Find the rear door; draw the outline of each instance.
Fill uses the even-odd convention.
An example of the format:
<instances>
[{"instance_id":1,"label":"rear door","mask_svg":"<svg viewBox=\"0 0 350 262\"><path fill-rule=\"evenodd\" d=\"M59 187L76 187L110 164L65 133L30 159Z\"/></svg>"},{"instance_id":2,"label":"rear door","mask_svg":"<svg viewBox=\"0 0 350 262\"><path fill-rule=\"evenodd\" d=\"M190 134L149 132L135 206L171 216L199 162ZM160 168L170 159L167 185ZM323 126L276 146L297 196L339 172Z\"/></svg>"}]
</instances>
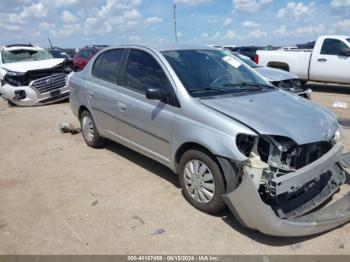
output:
<instances>
[{"instance_id":1,"label":"rear door","mask_svg":"<svg viewBox=\"0 0 350 262\"><path fill-rule=\"evenodd\" d=\"M344 41L338 39L328 38L323 41L319 54L313 54L311 63L310 68L310 80L329 82L344 83L350 83L350 57L342 56L340 50L343 48L350 48L349 44Z\"/></svg>"},{"instance_id":2,"label":"rear door","mask_svg":"<svg viewBox=\"0 0 350 262\"><path fill-rule=\"evenodd\" d=\"M89 76L88 86L86 86L86 91L92 113L98 127L102 129L105 134L112 136L117 133L117 123L115 117L116 111L117 109L116 104L119 97L117 87L122 81L121 72L123 61L125 54L125 49L111 49L100 54L94 61L92 66L91 73Z\"/></svg>"},{"instance_id":3,"label":"rear door","mask_svg":"<svg viewBox=\"0 0 350 262\"><path fill-rule=\"evenodd\" d=\"M152 54L145 50L131 49L129 53L125 67L123 87L119 88L120 92L117 103L118 133L123 141L128 146L153 158L168 165L170 156L170 146L172 135L172 123L173 115L179 108L171 102L167 103L154 100L148 100L145 95L146 88L162 88L170 94L175 95L169 76L165 68L159 60Z\"/></svg>"}]
</instances>

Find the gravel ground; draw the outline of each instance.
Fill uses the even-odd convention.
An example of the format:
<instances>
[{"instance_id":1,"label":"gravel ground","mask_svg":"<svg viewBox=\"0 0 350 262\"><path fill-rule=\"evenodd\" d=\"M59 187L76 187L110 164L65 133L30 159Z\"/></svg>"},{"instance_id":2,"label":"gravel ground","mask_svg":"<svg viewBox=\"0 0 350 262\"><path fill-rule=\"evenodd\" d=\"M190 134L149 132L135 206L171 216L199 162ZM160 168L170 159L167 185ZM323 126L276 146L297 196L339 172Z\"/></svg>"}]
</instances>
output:
<instances>
[{"instance_id":1,"label":"gravel ground","mask_svg":"<svg viewBox=\"0 0 350 262\"><path fill-rule=\"evenodd\" d=\"M265 236L257 232L245 229L227 212L219 216L212 216L199 212L187 203L182 195L176 175L163 166L118 144L112 143L100 150L95 150L86 146L81 135L61 134L57 127L60 122L78 123L70 111L69 103L65 102L47 106L28 108L8 107L5 101L0 101L0 254L270 254L350 254L350 224L321 235L303 238L277 238ZM340 109L330 108L335 100L346 101L350 107L350 96L346 90L326 94L321 87L321 92L314 92L313 99L335 111L343 124L343 142L348 151L350 147L350 109Z\"/></svg>"}]
</instances>

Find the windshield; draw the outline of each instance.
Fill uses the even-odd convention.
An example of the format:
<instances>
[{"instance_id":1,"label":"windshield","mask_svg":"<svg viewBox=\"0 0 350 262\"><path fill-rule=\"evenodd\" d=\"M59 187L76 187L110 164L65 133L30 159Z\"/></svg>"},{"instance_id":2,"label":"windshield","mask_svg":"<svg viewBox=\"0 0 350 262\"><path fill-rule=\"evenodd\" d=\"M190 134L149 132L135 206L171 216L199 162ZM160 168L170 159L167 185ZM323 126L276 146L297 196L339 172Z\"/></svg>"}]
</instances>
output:
<instances>
[{"instance_id":1,"label":"windshield","mask_svg":"<svg viewBox=\"0 0 350 262\"><path fill-rule=\"evenodd\" d=\"M350 43L350 38L347 39L348 43Z\"/></svg>"},{"instance_id":2,"label":"windshield","mask_svg":"<svg viewBox=\"0 0 350 262\"><path fill-rule=\"evenodd\" d=\"M256 74L255 74L253 70L244 65L227 51L215 50L179 50L175 51L167 51L161 52L173 68L187 90L191 95L196 97L199 96L214 95L228 93L255 92L264 90L273 87L266 82Z\"/></svg>"},{"instance_id":3,"label":"windshield","mask_svg":"<svg viewBox=\"0 0 350 262\"><path fill-rule=\"evenodd\" d=\"M235 53L232 54L237 57L250 66L250 67L255 68L262 67L260 66L250 59L249 57Z\"/></svg>"},{"instance_id":4,"label":"windshield","mask_svg":"<svg viewBox=\"0 0 350 262\"><path fill-rule=\"evenodd\" d=\"M6 51L2 51L1 53L2 57L2 61L4 64L7 63L19 62L28 61L36 61L49 59L53 58L51 54L44 50L37 50L19 49L21 50Z\"/></svg>"}]
</instances>

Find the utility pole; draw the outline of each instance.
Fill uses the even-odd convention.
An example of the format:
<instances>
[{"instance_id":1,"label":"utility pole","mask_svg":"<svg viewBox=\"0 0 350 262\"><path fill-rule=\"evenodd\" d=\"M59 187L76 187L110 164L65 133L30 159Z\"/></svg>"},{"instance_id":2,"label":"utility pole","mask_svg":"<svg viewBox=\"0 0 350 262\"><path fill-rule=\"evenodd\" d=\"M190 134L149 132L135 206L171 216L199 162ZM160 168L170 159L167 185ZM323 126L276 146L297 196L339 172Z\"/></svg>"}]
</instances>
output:
<instances>
[{"instance_id":1,"label":"utility pole","mask_svg":"<svg viewBox=\"0 0 350 262\"><path fill-rule=\"evenodd\" d=\"M176 14L176 5L174 2L173 9L173 13L174 27L175 41L177 44L178 40L177 33L177 29Z\"/></svg>"}]
</instances>

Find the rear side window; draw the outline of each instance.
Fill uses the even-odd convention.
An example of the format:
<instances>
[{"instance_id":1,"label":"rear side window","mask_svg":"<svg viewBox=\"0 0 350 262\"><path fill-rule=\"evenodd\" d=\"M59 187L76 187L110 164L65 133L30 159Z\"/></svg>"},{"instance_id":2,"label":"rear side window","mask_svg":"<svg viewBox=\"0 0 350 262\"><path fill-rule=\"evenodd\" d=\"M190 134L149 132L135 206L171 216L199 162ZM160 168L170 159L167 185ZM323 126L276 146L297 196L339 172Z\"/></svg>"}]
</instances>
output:
<instances>
[{"instance_id":1,"label":"rear side window","mask_svg":"<svg viewBox=\"0 0 350 262\"><path fill-rule=\"evenodd\" d=\"M89 57L89 53L87 49L83 49L83 51L82 49L79 56L84 59L88 59Z\"/></svg>"},{"instance_id":2,"label":"rear side window","mask_svg":"<svg viewBox=\"0 0 350 262\"><path fill-rule=\"evenodd\" d=\"M112 49L114 50L109 50L101 54L95 61L92 70L92 75L97 78L113 83L117 83L122 60L123 50L124 49Z\"/></svg>"},{"instance_id":3,"label":"rear side window","mask_svg":"<svg viewBox=\"0 0 350 262\"><path fill-rule=\"evenodd\" d=\"M99 51L95 49L88 49L86 53L87 57L87 59L92 58L92 56L93 56Z\"/></svg>"},{"instance_id":4,"label":"rear side window","mask_svg":"<svg viewBox=\"0 0 350 262\"><path fill-rule=\"evenodd\" d=\"M348 48L345 43L339 40L335 39L325 39L323 45L322 44L321 54L326 55L341 55L341 54L340 50L343 48Z\"/></svg>"},{"instance_id":5,"label":"rear side window","mask_svg":"<svg viewBox=\"0 0 350 262\"><path fill-rule=\"evenodd\" d=\"M127 63L125 71L125 86L138 92L145 93L146 88L161 88L166 89L170 87L169 81L163 70L155 59L149 54L143 51L137 50L131 50L129 54Z\"/></svg>"}]
</instances>

